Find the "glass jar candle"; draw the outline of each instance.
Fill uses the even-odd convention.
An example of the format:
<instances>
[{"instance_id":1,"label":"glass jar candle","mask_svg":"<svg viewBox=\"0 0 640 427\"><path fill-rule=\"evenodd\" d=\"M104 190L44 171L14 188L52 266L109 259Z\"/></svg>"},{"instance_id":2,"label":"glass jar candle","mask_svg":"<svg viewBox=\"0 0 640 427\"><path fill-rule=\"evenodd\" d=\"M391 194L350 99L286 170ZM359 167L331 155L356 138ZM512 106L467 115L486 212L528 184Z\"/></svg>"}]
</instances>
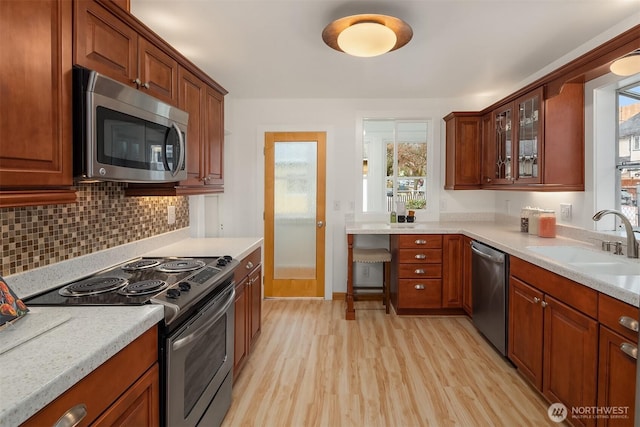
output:
<instances>
[{"instance_id":1,"label":"glass jar candle","mask_svg":"<svg viewBox=\"0 0 640 427\"><path fill-rule=\"evenodd\" d=\"M538 225L538 235L541 237L552 238L556 237L556 216L554 210L544 210L539 214Z\"/></svg>"}]
</instances>

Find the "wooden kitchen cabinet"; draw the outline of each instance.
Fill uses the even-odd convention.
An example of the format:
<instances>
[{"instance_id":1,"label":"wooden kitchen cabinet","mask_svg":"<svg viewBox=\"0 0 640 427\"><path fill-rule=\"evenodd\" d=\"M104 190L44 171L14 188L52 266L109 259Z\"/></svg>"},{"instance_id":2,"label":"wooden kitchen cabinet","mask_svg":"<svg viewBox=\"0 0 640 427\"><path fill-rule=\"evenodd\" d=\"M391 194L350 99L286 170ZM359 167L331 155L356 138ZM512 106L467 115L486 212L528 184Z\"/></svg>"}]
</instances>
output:
<instances>
[{"instance_id":1,"label":"wooden kitchen cabinet","mask_svg":"<svg viewBox=\"0 0 640 427\"><path fill-rule=\"evenodd\" d=\"M472 303L472 280L473 276L472 267L472 252L471 247L472 239L466 236L463 236L462 249L462 292L462 308L467 315L471 317L473 316Z\"/></svg>"},{"instance_id":2,"label":"wooden kitchen cabinet","mask_svg":"<svg viewBox=\"0 0 640 427\"><path fill-rule=\"evenodd\" d=\"M521 374L526 378L551 402L560 402L569 407L592 407L596 405L597 390L598 338L597 307L597 292L512 256L510 262L509 301L509 324L508 357L516 366ZM595 425L595 419L569 419L575 425Z\"/></svg>"},{"instance_id":3,"label":"wooden kitchen cabinet","mask_svg":"<svg viewBox=\"0 0 640 427\"><path fill-rule=\"evenodd\" d=\"M397 314L462 314L462 252L462 236L456 235L442 235L408 234L406 235L390 235L390 245L392 256L390 298Z\"/></svg>"},{"instance_id":4,"label":"wooden kitchen cabinet","mask_svg":"<svg viewBox=\"0 0 640 427\"><path fill-rule=\"evenodd\" d=\"M446 142L445 189L478 189L481 184L481 164L480 160L482 147L481 120L480 113L462 112L454 112L444 117L446 128Z\"/></svg>"},{"instance_id":5,"label":"wooden kitchen cabinet","mask_svg":"<svg viewBox=\"0 0 640 427\"><path fill-rule=\"evenodd\" d=\"M236 289L235 315L234 370L234 380L237 378L250 354L261 331L262 283L261 248L258 248L241 260L240 264L235 273Z\"/></svg>"},{"instance_id":6,"label":"wooden kitchen cabinet","mask_svg":"<svg viewBox=\"0 0 640 427\"><path fill-rule=\"evenodd\" d=\"M0 72L3 82L0 92L0 132L4 141L0 145L0 207L39 205L76 202L76 194L73 188L72 151L72 58L71 54L72 30L72 2L51 0L36 2L1 1L0 5L2 50L0 48Z\"/></svg>"},{"instance_id":7,"label":"wooden kitchen cabinet","mask_svg":"<svg viewBox=\"0 0 640 427\"><path fill-rule=\"evenodd\" d=\"M443 269L442 278L443 282L442 303L442 308L459 308L463 307L463 235L443 235Z\"/></svg>"},{"instance_id":8,"label":"wooden kitchen cabinet","mask_svg":"<svg viewBox=\"0 0 640 427\"><path fill-rule=\"evenodd\" d=\"M539 191L584 191L584 84L579 82L564 84L560 93L546 98L545 85L534 88L523 94L516 94L481 112L452 113L444 118L447 122L446 135L447 146L446 157L446 189L485 189ZM462 150L456 150L456 144L463 145L460 135L466 135L469 140L475 140L468 135L476 135L475 127L471 125L477 120L481 154L471 154ZM473 177L478 170L480 185L474 185L462 171L473 171ZM456 121L466 123L464 131L460 129L461 124L456 125ZM456 169L457 164L465 167Z\"/></svg>"},{"instance_id":9,"label":"wooden kitchen cabinet","mask_svg":"<svg viewBox=\"0 0 640 427\"><path fill-rule=\"evenodd\" d=\"M158 327L153 327L135 340L25 422L24 426L35 426L52 425L70 409L80 404L86 405L86 416L79 425L84 426L88 425L155 426L159 425L159 397L158 338Z\"/></svg>"},{"instance_id":10,"label":"wooden kitchen cabinet","mask_svg":"<svg viewBox=\"0 0 640 427\"><path fill-rule=\"evenodd\" d=\"M638 319L638 308L620 301L601 293L599 294L598 317L600 324L600 335L598 373L598 406L602 408L620 408L624 416L613 418L599 418L597 422L598 427L634 426L636 387L635 383L638 334L630 324Z\"/></svg>"},{"instance_id":11,"label":"wooden kitchen cabinet","mask_svg":"<svg viewBox=\"0 0 640 427\"><path fill-rule=\"evenodd\" d=\"M148 40L135 29L94 0L75 0L74 37L74 64L80 65L143 91L172 105L177 105L178 97L178 62L160 47Z\"/></svg>"}]
</instances>

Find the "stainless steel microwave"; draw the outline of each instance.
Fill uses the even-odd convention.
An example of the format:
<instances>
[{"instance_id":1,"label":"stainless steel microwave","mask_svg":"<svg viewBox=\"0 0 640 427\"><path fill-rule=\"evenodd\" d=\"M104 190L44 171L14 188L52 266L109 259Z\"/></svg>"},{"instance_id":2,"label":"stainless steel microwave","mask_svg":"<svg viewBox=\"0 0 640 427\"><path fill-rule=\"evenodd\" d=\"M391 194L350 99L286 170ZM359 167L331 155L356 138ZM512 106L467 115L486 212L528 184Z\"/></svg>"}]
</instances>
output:
<instances>
[{"instance_id":1,"label":"stainless steel microwave","mask_svg":"<svg viewBox=\"0 0 640 427\"><path fill-rule=\"evenodd\" d=\"M73 71L74 149L74 175L80 180L114 181L138 183L171 182L187 179L186 160L186 137L189 114L138 90L106 77L94 71L76 66Z\"/></svg>"}]
</instances>

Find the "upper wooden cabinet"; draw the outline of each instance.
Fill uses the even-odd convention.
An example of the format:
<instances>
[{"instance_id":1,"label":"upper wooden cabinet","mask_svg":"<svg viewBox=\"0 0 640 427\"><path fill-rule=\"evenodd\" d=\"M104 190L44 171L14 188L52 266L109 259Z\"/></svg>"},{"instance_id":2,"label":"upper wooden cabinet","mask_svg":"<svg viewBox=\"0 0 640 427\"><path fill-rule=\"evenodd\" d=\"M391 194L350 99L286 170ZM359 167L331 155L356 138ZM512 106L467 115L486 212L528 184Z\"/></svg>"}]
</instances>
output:
<instances>
[{"instance_id":1,"label":"upper wooden cabinet","mask_svg":"<svg viewBox=\"0 0 640 427\"><path fill-rule=\"evenodd\" d=\"M223 192L224 97L227 92L122 8L107 0L76 0L75 5L74 41L74 63L96 71L146 92L189 113L189 121L187 135L187 179L178 183L144 184L129 184L125 194L132 196L189 195Z\"/></svg>"},{"instance_id":2,"label":"upper wooden cabinet","mask_svg":"<svg viewBox=\"0 0 640 427\"><path fill-rule=\"evenodd\" d=\"M545 99L545 87L541 86L532 91L492 109L479 113L453 113L445 117L447 129L446 189L475 189L479 188L538 191L584 191L584 96L582 83L566 83L559 94ZM473 184L477 175L479 183ZM481 146L481 154L475 149ZM463 173L471 170L473 175Z\"/></svg>"},{"instance_id":3,"label":"upper wooden cabinet","mask_svg":"<svg viewBox=\"0 0 640 427\"><path fill-rule=\"evenodd\" d=\"M446 162L445 189L474 189L479 187L481 183L481 118L480 113L453 112L444 118L446 125Z\"/></svg>"},{"instance_id":4,"label":"upper wooden cabinet","mask_svg":"<svg viewBox=\"0 0 640 427\"><path fill-rule=\"evenodd\" d=\"M132 27L118 18L104 7L92 0L75 0L74 38L74 63L96 71L116 80L137 88L165 102L177 105L178 62L165 51L141 35Z\"/></svg>"},{"instance_id":5,"label":"upper wooden cabinet","mask_svg":"<svg viewBox=\"0 0 640 427\"><path fill-rule=\"evenodd\" d=\"M493 174L485 177L484 185L507 184L540 184L540 161L544 134L543 89L539 88L532 93L523 96L514 101L500 107L493 112L493 127L486 132L488 139L484 145L485 149L490 151L485 157L491 166L487 167L487 171L493 170Z\"/></svg>"},{"instance_id":6,"label":"upper wooden cabinet","mask_svg":"<svg viewBox=\"0 0 640 427\"><path fill-rule=\"evenodd\" d=\"M71 138L72 133L71 100L71 31L72 7L70 2L53 0L37 2L1 1L0 5L2 50L0 48L0 72L3 81L0 91L0 133L3 139L0 145L0 207L36 205L74 202L76 198L75 192L71 187L73 183Z\"/></svg>"}]
</instances>

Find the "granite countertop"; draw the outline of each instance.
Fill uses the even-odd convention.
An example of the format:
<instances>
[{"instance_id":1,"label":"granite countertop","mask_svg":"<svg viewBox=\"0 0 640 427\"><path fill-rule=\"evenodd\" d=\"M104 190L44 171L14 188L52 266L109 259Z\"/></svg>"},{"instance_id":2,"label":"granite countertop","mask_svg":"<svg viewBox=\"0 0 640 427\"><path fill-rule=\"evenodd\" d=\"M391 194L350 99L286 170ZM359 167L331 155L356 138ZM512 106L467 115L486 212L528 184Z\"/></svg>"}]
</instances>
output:
<instances>
[{"instance_id":1,"label":"granite countertop","mask_svg":"<svg viewBox=\"0 0 640 427\"><path fill-rule=\"evenodd\" d=\"M27 315L0 331L0 365L2 369L0 409L0 427L12 427L22 423L164 318L163 306L158 305L138 306L79 306L31 307ZM230 255L235 258L241 259L262 245L263 238L189 238L187 229L135 242L4 278L21 299L46 290L57 287L109 267L143 256L213 256Z\"/></svg>"},{"instance_id":2,"label":"granite countertop","mask_svg":"<svg viewBox=\"0 0 640 427\"><path fill-rule=\"evenodd\" d=\"M394 224L370 222L350 222L346 224L345 230L346 234L462 234L565 277L574 281L637 307L640 305L640 261L599 251L599 247L595 247L596 240L591 243L559 236L555 238L544 238L520 232L513 224L506 225L488 221L475 222L467 221L454 222L431 222L407 224ZM603 258L618 262L626 262L635 264L638 268L638 275L619 275L589 274L573 266L542 255L527 248L531 246L578 246L598 251L602 254Z\"/></svg>"}]
</instances>

